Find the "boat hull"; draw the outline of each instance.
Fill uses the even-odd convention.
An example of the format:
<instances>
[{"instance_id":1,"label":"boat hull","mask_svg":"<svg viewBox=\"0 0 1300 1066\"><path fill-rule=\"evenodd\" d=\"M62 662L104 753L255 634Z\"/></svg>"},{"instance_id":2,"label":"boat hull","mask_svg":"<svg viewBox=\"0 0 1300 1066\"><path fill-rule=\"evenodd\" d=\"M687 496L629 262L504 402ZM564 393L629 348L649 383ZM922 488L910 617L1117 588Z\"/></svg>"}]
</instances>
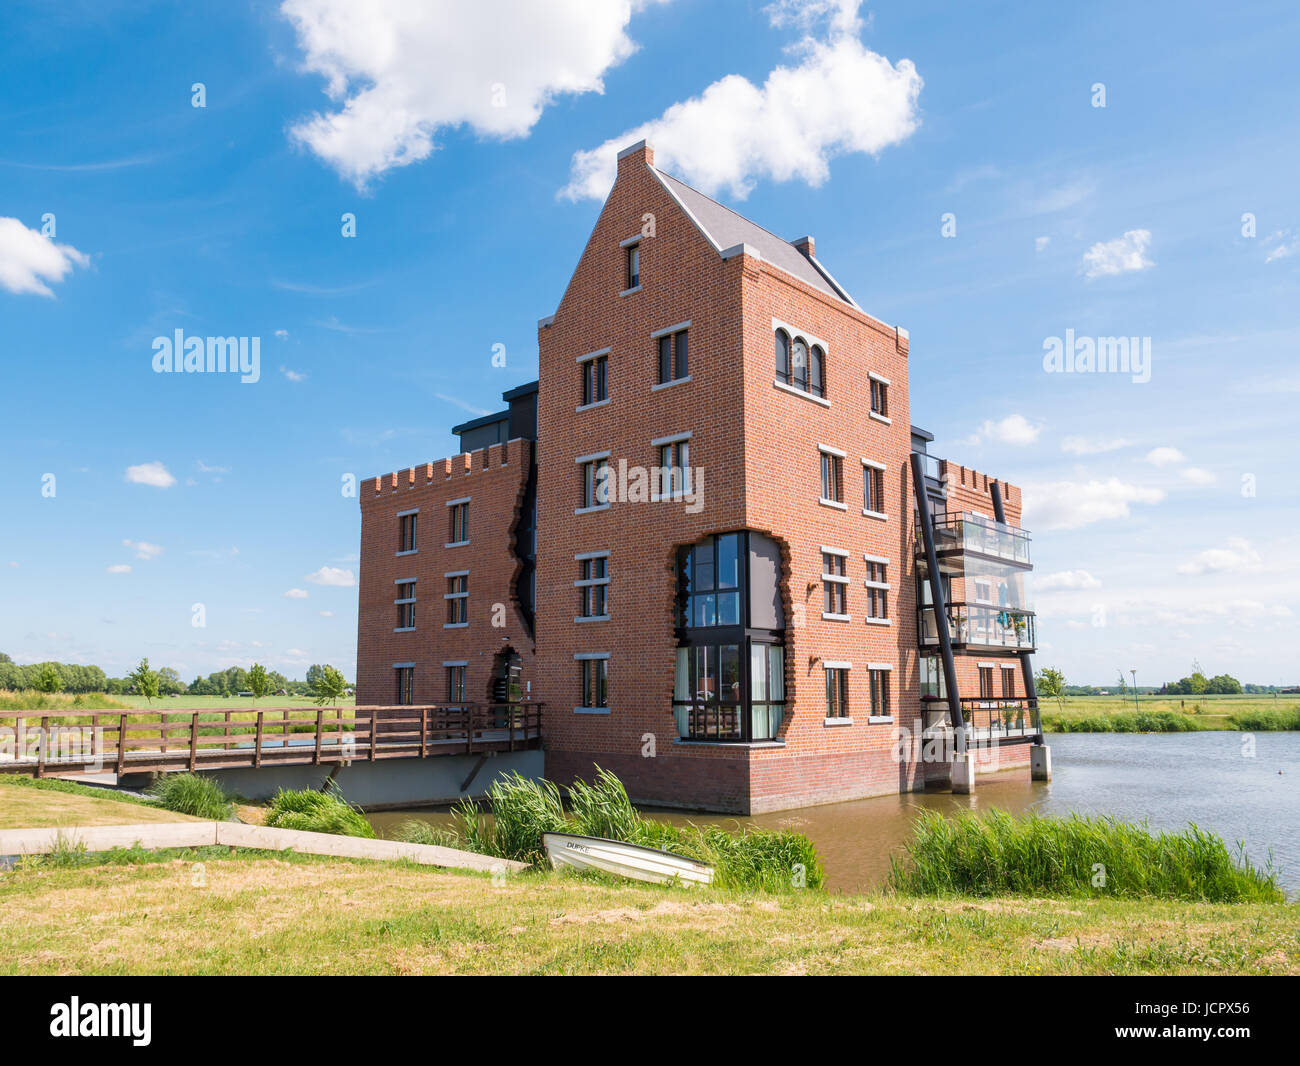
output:
<instances>
[{"instance_id":1,"label":"boat hull","mask_svg":"<svg viewBox=\"0 0 1300 1066\"><path fill-rule=\"evenodd\" d=\"M635 880L653 883L712 884L714 872L712 867L688 858L660 850L617 841L558 833L545 833L542 840L553 867L557 869L564 867L589 871L597 871Z\"/></svg>"}]
</instances>

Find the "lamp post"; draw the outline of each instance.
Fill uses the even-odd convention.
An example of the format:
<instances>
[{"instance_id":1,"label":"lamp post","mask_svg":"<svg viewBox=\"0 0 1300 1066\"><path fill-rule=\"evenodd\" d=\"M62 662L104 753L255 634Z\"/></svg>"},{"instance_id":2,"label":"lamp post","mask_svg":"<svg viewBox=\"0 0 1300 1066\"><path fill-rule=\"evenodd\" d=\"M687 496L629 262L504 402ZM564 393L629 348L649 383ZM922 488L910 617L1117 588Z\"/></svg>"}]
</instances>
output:
<instances>
[{"instance_id":1,"label":"lamp post","mask_svg":"<svg viewBox=\"0 0 1300 1066\"><path fill-rule=\"evenodd\" d=\"M1130 672L1132 677L1135 706L1135 711L1138 711L1138 694L1136 682L1136 668L1131 668Z\"/></svg>"}]
</instances>

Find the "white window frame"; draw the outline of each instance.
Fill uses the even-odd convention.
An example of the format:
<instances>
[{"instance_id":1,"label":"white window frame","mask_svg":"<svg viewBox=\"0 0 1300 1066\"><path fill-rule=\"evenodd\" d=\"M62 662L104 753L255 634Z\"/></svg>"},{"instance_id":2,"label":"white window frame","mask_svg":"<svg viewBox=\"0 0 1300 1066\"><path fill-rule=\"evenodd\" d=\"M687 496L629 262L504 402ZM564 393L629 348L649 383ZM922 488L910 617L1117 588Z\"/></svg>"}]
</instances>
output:
<instances>
[{"instance_id":1,"label":"white window frame","mask_svg":"<svg viewBox=\"0 0 1300 1066\"><path fill-rule=\"evenodd\" d=\"M400 606L408 604L415 605L418 601L418 596L414 594L415 591L413 587L411 596L397 598L393 601L395 606ZM419 579L415 577L394 579L395 586L400 586L408 584L415 586ZM417 628L414 624L410 626L398 626L393 628L393 632L412 632ZM411 616L414 617L414 611Z\"/></svg>"},{"instance_id":2,"label":"white window frame","mask_svg":"<svg viewBox=\"0 0 1300 1066\"><path fill-rule=\"evenodd\" d=\"M609 562L610 554L609 550L578 553L574 555L574 560L579 563L581 572L581 563L597 559L605 559L605 576L601 578L579 578L574 581L574 587L581 589L598 585L605 585L605 613L601 615L575 615L574 619L575 623L583 623L602 622L610 620L608 596L608 588L610 580L610 573Z\"/></svg>"},{"instance_id":3,"label":"white window frame","mask_svg":"<svg viewBox=\"0 0 1300 1066\"><path fill-rule=\"evenodd\" d=\"M612 453L609 449L599 452L575 457L575 464L582 468L589 464L598 464L593 468L592 483L592 497L594 501L598 496L599 471L603 468L606 472L606 484L612 475L612 469L608 463L602 461L610 459ZM607 510L612 504L608 499L603 503L581 504L573 510L575 515L584 514ZM583 469L583 498L586 499L586 473Z\"/></svg>"},{"instance_id":4,"label":"white window frame","mask_svg":"<svg viewBox=\"0 0 1300 1066\"><path fill-rule=\"evenodd\" d=\"M885 567L888 574L888 568L892 565L888 557L876 556L868 554L863 554L864 563L873 564ZM863 583L865 588L887 592L891 590L891 585L889 581L882 582L866 578ZM892 625L892 616L881 617L865 614L864 619L867 624L885 626ZM870 597L868 597L868 606L870 603Z\"/></svg>"},{"instance_id":5,"label":"white window frame","mask_svg":"<svg viewBox=\"0 0 1300 1066\"><path fill-rule=\"evenodd\" d=\"M883 498L884 484L884 477L887 471L886 464L863 457L861 461L864 468L869 468L877 472L880 477L881 493ZM864 506L862 512L863 516L883 521L888 519L888 513L881 511L877 511L866 506L865 493L865 478L864 480Z\"/></svg>"},{"instance_id":6,"label":"white window frame","mask_svg":"<svg viewBox=\"0 0 1300 1066\"><path fill-rule=\"evenodd\" d=\"M466 496L450 500L445 503L448 508L471 504L473 497ZM467 538L459 541L450 541L444 544L445 548L459 547L470 544L470 539ZM468 514L467 510L465 523L466 529L468 524L467 520Z\"/></svg>"},{"instance_id":7,"label":"white window frame","mask_svg":"<svg viewBox=\"0 0 1300 1066\"><path fill-rule=\"evenodd\" d=\"M848 507L846 502L834 500L825 496L821 491L825 486L822 475L823 457L830 456L839 460L839 490L843 493L843 463L848 454L844 451L822 443L818 443L817 448L819 455L819 483L819 494L818 501L820 505L847 512Z\"/></svg>"},{"instance_id":8,"label":"white window frame","mask_svg":"<svg viewBox=\"0 0 1300 1066\"><path fill-rule=\"evenodd\" d=\"M871 701L871 685L872 679L871 674L875 672L882 672L888 675L886 679L887 687L892 690L892 672L894 666L890 663L870 662L866 664L868 672L868 700ZM873 713L868 716L868 724L892 724L895 720L893 714L879 715ZM874 711L875 707L870 707L869 711ZM892 697L892 691L888 695Z\"/></svg>"},{"instance_id":9,"label":"white window frame","mask_svg":"<svg viewBox=\"0 0 1300 1066\"><path fill-rule=\"evenodd\" d=\"M604 683L608 700L608 662L610 658L610 653L604 652L584 652L574 654L573 658L575 662L594 661L601 661L605 663L605 672ZM575 706L572 711L576 714L609 715L611 711L608 701L605 706L601 707Z\"/></svg>"},{"instance_id":10,"label":"white window frame","mask_svg":"<svg viewBox=\"0 0 1300 1066\"><path fill-rule=\"evenodd\" d=\"M413 535L412 540L417 546L409 549L395 551L395 556L404 556L418 553L418 521L419 507L398 512L395 517L399 518L399 544L402 523L401 520L409 516L416 516L413 526Z\"/></svg>"},{"instance_id":11,"label":"white window frame","mask_svg":"<svg viewBox=\"0 0 1300 1066\"><path fill-rule=\"evenodd\" d=\"M461 570L459 571L445 572L443 576L445 580L462 577L466 578L465 592L452 592L444 593L444 600L449 601L455 599L465 600L465 622L444 622L443 629L467 628L469 624L468 617L468 598L469 594L468 585L469 570Z\"/></svg>"},{"instance_id":12,"label":"white window frame","mask_svg":"<svg viewBox=\"0 0 1300 1066\"><path fill-rule=\"evenodd\" d=\"M845 550L822 545L820 549L822 556L822 571L821 578L824 585L828 583L839 585L843 587L845 607L845 613L828 612L824 609L821 616L823 620L843 622L851 621L851 616L847 610L847 595L850 579L847 573L849 552ZM845 572L842 576L826 571L826 555L843 559Z\"/></svg>"}]
</instances>

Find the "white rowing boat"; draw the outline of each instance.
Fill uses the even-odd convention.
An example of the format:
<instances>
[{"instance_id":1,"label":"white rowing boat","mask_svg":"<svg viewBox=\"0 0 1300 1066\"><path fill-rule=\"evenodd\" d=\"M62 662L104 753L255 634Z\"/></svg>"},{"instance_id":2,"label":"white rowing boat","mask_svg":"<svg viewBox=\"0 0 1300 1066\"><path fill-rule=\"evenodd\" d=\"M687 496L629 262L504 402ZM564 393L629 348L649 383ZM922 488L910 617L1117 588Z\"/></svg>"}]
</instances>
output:
<instances>
[{"instance_id":1,"label":"white rowing boat","mask_svg":"<svg viewBox=\"0 0 1300 1066\"><path fill-rule=\"evenodd\" d=\"M695 860L661 850L618 841L559 833L544 833L543 843L554 868L567 867L581 870L598 871L636 880L657 883L668 883L676 880L684 884L712 884L714 873L713 867Z\"/></svg>"}]
</instances>

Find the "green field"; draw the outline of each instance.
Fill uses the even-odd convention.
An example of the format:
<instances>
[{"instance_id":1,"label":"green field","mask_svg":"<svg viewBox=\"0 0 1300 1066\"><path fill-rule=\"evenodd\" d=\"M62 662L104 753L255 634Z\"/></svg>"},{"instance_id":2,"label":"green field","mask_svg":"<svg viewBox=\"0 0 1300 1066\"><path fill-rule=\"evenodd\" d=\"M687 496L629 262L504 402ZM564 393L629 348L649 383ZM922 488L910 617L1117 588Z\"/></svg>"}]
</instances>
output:
<instances>
[{"instance_id":1,"label":"green field","mask_svg":"<svg viewBox=\"0 0 1300 1066\"><path fill-rule=\"evenodd\" d=\"M307 708L316 706L314 700L307 696L282 696L268 695L255 702L249 697L193 696L161 697L149 702L139 695L111 696L116 701L137 710L190 711L194 710L255 711L260 709ZM338 707L353 707L356 701L351 698L338 700Z\"/></svg>"},{"instance_id":2,"label":"green field","mask_svg":"<svg viewBox=\"0 0 1300 1066\"><path fill-rule=\"evenodd\" d=\"M1178 697L1139 695L1135 701L1133 696L1067 696L1061 705L1056 699L1039 698L1044 731L1068 731L1083 724L1101 725L1105 719L1124 721L1135 715L1177 715L1189 730L1227 730L1285 728L1300 728L1300 694L1278 695L1247 694L1243 695L1209 695Z\"/></svg>"}]
</instances>

